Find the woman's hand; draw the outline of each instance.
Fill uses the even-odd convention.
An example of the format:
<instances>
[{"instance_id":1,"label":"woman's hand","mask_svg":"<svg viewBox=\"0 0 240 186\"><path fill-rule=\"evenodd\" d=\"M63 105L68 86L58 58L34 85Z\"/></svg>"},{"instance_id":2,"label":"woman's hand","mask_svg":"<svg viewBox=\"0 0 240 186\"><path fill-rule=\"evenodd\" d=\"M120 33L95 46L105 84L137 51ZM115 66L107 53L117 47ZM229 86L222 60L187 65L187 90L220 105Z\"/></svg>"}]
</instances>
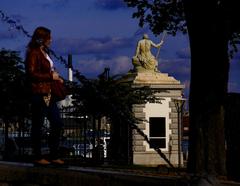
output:
<instances>
[{"instance_id":1,"label":"woman's hand","mask_svg":"<svg viewBox=\"0 0 240 186\"><path fill-rule=\"evenodd\" d=\"M59 75L56 71L53 71L52 76L53 76L53 80L57 80L61 82L62 84L64 81Z\"/></svg>"}]
</instances>

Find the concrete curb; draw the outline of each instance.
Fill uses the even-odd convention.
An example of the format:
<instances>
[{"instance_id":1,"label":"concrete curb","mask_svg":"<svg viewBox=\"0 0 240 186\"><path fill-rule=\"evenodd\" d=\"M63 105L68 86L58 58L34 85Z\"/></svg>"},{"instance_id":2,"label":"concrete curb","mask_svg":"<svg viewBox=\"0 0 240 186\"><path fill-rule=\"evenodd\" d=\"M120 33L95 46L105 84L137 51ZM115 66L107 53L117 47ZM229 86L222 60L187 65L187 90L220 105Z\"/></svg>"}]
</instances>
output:
<instances>
[{"instance_id":1,"label":"concrete curb","mask_svg":"<svg viewBox=\"0 0 240 186\"><path fill-rule=\"evenodd\" d=\"M142 174L113 170L97 169L90 167L77 167L71 166L67 168L39 167L35 167L30 163L25 163L3 162L0 161L0 186L38 186L42 185L61 186L125 186L134 184L140 186L186 186L190 185L189 180L186 178L179 176L170 176L152 175ZM227 186L240 186L240 184L231 183L231 184L224 183L220 185Z\"/></svg>"}]
</instances>

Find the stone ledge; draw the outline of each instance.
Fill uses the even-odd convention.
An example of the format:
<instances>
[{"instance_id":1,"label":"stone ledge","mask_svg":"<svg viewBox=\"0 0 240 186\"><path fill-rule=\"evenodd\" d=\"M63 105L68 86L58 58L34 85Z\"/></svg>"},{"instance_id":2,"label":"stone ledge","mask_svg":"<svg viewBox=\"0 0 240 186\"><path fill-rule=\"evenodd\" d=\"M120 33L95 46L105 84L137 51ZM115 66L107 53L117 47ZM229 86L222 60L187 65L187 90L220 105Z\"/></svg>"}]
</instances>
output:
<instances>
[{"instance_id":1,"label":"stone ledge","mask_svg":"<svg viewBox=\"0 0 240 186\"><path fill-rule=\"evenodd\" d=\"M169 84L174 84L179 85L180 83L180 81L177 81L174 77L170 76L169 77L167 73L153 72L149 71L145 71L143 72L139 72L129 73L124 76L121 81L124 82L131 82L134 84Z\"/></svg>"},{"instance_id":2,"label":"stone ledge","mask_svg":"<svg viewBox=\"0 0 240 186\"><path fill-rule=\"evenodd\" d=\"M5 186L12 185L22 186L29 185L40 186L40 185L63 186L121 186L125 186L129 184L136 184L139 186L158 186L166 186L177 185L181 186L187 184L179 177L164 177L154 176L140 175L132 173L106 170L94 169L95 168L80 167L58 168L34 167L33 164L27 163L29 164L6 162L0 162L0 184L7 185Z\"/></svg>"},{"instance_id":3,"label":"stone ledge","mask_svg":"<svg viewBox=\"0 0 240 186\"><path fill-rule=\"evenodd\" d=\"M110 186L124 186L132 184L136 184L139 186L182 186L189 185L187 178L182 176L162 175L155 173L155 174L148 172L133 170L129 170L121 169L123 170L111 169L112 170L102 168L82 167L77 167L71 166L68 168L53 168L35 167L30 163L22 163L6 162L0 161L0 185L9 186L38 186L42 185L49 186ZM240 186L240 183L233 182L223 181L221 185L224 186Z\"/></svg>"}]
</instances>

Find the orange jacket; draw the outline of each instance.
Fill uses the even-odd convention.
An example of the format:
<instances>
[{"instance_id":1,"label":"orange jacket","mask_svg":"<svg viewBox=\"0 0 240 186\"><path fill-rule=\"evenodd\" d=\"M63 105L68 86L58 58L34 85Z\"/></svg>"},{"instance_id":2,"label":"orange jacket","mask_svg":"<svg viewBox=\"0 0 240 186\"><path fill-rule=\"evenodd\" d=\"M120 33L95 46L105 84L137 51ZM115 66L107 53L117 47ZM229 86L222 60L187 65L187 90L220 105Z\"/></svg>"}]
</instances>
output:
<instances>
[{"instance_id":1,"label":"orange jacket","mask_svg":"<svg viewBox=\"0 0 240 186\"><path fill-rule=\"evenodd\" d=\"M53 80L53 76L51 71L50 64L49 62L41 51L40 48L35 48L37 49L31 49L33 50L27 52L25 63L26 67L26 72L28 77L29 83L30 81L31 90L33 94L47 94L50 92L51 88L51 84Z\"/></svg>"}]
</instances>

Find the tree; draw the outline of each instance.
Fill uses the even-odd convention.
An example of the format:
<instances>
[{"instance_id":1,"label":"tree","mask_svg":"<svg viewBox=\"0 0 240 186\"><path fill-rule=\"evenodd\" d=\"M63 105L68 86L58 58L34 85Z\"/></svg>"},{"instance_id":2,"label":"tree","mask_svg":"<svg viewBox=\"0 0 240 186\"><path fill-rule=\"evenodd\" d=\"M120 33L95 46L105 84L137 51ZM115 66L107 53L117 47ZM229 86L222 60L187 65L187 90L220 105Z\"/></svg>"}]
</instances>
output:
<instances>
[{"instance_id":1,"label":"tree","mask_svg":"<svg viewBox=\"0 0 240 186\"><path fill-rule=\"evenodd\" d=\"M170 34L175 35L177 31L188 32L191 52L191 78L189 103L190 121L190 141L189 152L188 171L194 173L216 175L225 175L226 171L225 162L224 116L224 106L227 94L228 77L229 69L229 59L237 49L235 45L239 43L239 36L240 26L237 20L237 7L239 7L239 1L235 0L210 0L206 1L178 0L156 0L152 1L142 0L124 0L130 7L137 7L135 14L133 12L133 17L138 18L140 27L147 23L154 34L158 34L165 30ZM233 50L228 48L229 41Z\"/></svg>"},{"instance_id":2,"label":"tree","mask_svg":"<svg viewBox=\"0 0 240 186\"><path fill-rule=\"evenodd\" d=\"M29 96L26 85L25 72L24 74L23 62L19 56L19 52L2 49L0 52L0 90L1 88L0 95L0 117L1 123L5 128L5 143L4 158L11 159L15 154L16 147L12 140L8 138L8 130L11 123L15 129L18 128L18 130L24 130L24 121L27 116L29 116L29 106L28 102Z\"/></svg>"},{"instance_id":3,"label":"tree","mask_svg":"<svg viewBox=\"0 0 240 186\"><path fill-rule=\"evenodd\" d=\"M137 125L138 120L133 113L132 108L133 104L142 104L148 102L157 102L158 98L155 97L154 93L155 92L148 87L136 88L132 88L132 85L129 83L125 83L120 80L122 76L118 76L108 77L106 73L101 74L98 79L90 80L79 74L76 74L76 76L78 83L74 88L73 94L74 104L76 111L93 118L98 121L101 117L105 117L109 118L111 125L111 138L109 146L110 148L110 158L114 163L125 164L132 164L132 153L131 149L132 145L132 129L138 129Z\"/></svg>"},{"instance_id":4,"label":"tree","mask_svg":"<svg viewBox=\"0 0 240 186\"><path fill-rule=\"evenodd\" d=\"M19 53L15 51L5 50L7 49L4 49L0 50L0 90L1 88L0 97L0 105L1 103L0 112L0 118L4 120L9 120L22 118L28 115L28 95L26 85L24 68L22 59L19 57Z\"/></svg>"}]
</instances>

